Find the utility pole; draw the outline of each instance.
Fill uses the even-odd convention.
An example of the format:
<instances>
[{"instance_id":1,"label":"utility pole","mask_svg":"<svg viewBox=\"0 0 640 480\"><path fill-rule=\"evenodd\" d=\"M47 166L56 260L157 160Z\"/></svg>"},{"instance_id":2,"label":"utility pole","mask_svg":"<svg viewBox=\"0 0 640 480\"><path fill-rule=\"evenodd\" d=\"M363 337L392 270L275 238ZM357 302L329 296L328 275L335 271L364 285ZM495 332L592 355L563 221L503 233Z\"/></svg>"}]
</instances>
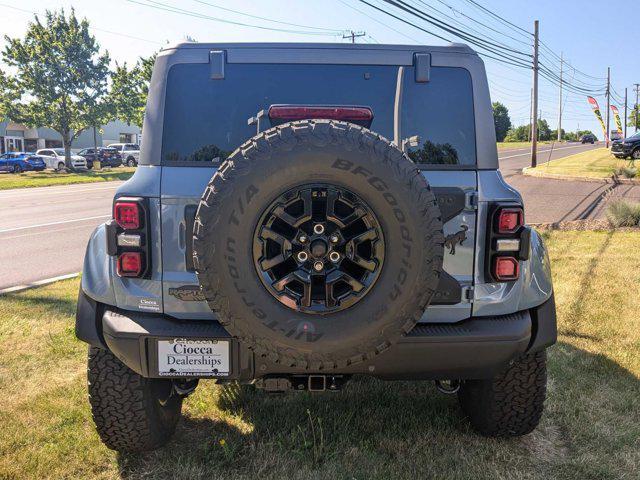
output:
<instances>
[{"instance_id":1,"label":"utility pole","mask_svg":"<svg viewBox=\"0 0 640 480\"><path fill-rule=\"evenodd\" d=\"M638 106L639 100L640 84L638 83L637 83L633 85L635 85L636 99L634 110L634 122L635 132L639 131L638 130Z\"/></svg>"},{"instance_id":2,"label":"utility pole","mask_svg":"<svg viewBox=\"0 0 640 480\"><path fill-rule=\"evenodd\" d=\"M533 121L533 88L531 88L530 101L530 107L529 126L530 126L528 139L530 143L532 141Z\"/></svg>"},{"instance_id":3,"label":"utility pole","mask_svg":"<svg viewBox=\"0 0 640 480\"><path fill-rule=\"evenodd\" d=\"M606 96L607 100L606 115L606 132L605 147L609 148L610 128L610 67L608 67L607 76L607 83Z\"/></svg>"},{"instance_id":4,"label":"utility pole","mask_svg":"<svg viewBox=\"0 0 640 480\"><path fill-rule=\"evenodd\" d=\"M563 79L563 52L561 52L560 61L560 82L559 95L558 116L557 139L558 142L561 142L562 138L562 103L563 83L562 85Z\"/></svg>"},{"instance_id":5,"label":"utility pole","mask_svg":"<svg viewBox=\"0 0 640 480\"><path fill-rule=\"evenodd\" d=\"M535 19L534 26L534 45L533 68L533 83L532 128L531 157L531 167L533 168L537 166L537 125L538 103L538 61L539 39L539 21Z\"/></svg>"},{"instance_id":6,"label":"utility pole","mask_svg":"<svg viewBox=\"0 0 640 480\"><path fill-rule=\"evenodd\" d=\"M363 31L359 32L355 32L352 30L347 34L343 34L343 39L351 38L351 43L355 45L355 39L358 37L364 37L367 33Z\"/></svg>"},{"instance_id":7,"label":"utility pole","mask_svg":"<svg viewBox=\"0 0 640 480\"><path fill-rule=\"evenodd\" d=\"M624 138L628 137L627 136L627 114L628 116L627 110L628 98L627 91L627 87L625 87L625 96L624 115Z\"/></svg>"}]
</instances>

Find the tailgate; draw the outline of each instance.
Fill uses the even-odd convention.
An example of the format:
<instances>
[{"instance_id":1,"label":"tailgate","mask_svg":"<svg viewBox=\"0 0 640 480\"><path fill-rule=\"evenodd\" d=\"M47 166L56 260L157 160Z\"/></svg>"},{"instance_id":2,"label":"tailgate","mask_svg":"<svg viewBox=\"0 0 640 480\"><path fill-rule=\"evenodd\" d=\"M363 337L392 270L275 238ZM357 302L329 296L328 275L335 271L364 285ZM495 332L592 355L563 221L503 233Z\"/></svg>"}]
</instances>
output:
<instances>
[{"instance_id":1,"label":"tailgate","mask_svg":"<svg viewBox=\"0 0 640 480\"><path fill-rule=\"evenodd\" d=\"M163 167L161 205L163 285L164 313L178 318L207 319L215 318L199 291L198 281L191 262L191 240L193 221L200 196L209 180L216 171L216 167ZM429 171L424 173L436 194L445 220L444 229L446 240L444 256L444 271L438 291L432 303L422 318L422 322L452 322L469 317L471 313L470 294L473 280L474 248L476 232L476 211L472 200L476 191L476 173L472 171Z\"/></svg>"}]
</instances>

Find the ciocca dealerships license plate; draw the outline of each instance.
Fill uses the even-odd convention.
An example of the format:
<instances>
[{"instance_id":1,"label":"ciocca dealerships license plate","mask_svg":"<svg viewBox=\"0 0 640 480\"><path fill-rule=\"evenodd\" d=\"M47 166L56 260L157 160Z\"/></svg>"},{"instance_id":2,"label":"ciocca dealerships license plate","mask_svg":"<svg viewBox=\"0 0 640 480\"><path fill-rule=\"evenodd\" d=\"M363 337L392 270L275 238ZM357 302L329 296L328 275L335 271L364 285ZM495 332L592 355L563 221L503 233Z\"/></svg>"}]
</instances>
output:
<instances>
[{"instance_id":1,"label":"ciocca dealerships license plate","mask_svg":"<svg viewBox=\"0 0 640 480\"><path fill-rule=\"evenodd\" d=\"M158 340L157 344L158 358L158 376L228 376L230 371L229 353L230 347L228 341L218 340L183 339L178 338L170 340Z\"/></svg>"}]
</instances>

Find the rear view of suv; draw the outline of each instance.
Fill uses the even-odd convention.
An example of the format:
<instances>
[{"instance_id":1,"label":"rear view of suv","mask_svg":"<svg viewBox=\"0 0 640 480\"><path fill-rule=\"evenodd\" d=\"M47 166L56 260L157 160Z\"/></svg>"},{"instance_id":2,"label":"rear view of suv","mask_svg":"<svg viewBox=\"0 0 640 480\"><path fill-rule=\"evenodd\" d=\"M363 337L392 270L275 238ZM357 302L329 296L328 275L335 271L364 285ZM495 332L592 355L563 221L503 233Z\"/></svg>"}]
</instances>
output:
<instances>
[{"instance_id":1,"label":"rear view of suv","mask_svg":"<svg viewBox=\"0 0 640 480\"><path fill-rule=\"evenodd\" d=\"M122 159L122 163L130 167L133 167L138 165L140 153L140 149L139 145L130 143L115 143L108 145L108 148L112 148L115 149Z\"/></svg>"},{"instance_id":2,"label":"rear view of suv","mask_svg":"<svg viewBox=\"0 0 640 480\"><path fill-rule=\"evenodd\" d=\"M105 445L121 451L154 449L167 441L179 420L182 401L204 379L252 384L268 392L338 390L355 374L365 374L388 380L435 380L441 389L458 395L462 410L478 433L491 436L515 436L532 432L541 418L546 389L546 349L556 341L556 317L549 261L541 236L525 225L521 195L503 181L498 165L492 109L483 62L469 47L458 45L443 47L366 45L264 44L184 44L162 50L156 61L145 116L145 141L136 175L120 187L114 199L113 219L96 229L88 244L78 302L76 335L89 344L89 390L94 422Z\"/></svg>"}]
</instances>

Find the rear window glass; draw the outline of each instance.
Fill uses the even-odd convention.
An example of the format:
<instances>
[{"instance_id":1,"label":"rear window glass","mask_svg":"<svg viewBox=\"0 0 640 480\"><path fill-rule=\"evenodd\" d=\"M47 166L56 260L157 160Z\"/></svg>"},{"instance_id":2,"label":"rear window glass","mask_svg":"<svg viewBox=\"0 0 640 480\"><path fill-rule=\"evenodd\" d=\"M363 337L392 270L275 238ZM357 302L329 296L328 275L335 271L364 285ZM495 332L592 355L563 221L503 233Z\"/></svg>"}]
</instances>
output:
<instances>
[{"instance_id":1,"label":"rear window glass","mask_svg":"<svg viewBox=\"0 0 640 480\"><path fill-rule=\"evenodd\" d=\"M393 116L398 66L279 64L235 64L227 66L224 80L213 80L209 78L210 68L208 64L177 64L170 69L167 80L162 147L162 164L222 161L240 145L257 133L256 125L248 125L248 119L275 104L321 105L354 105L371 107L374 116L370 129L392 140L394 135ZM401 117L403 138L415 135L420 136L420 148L410 149L410 155L419 163L454 164L475 164L475 140L471 80L467 70L455 68L432 68L430 83L415 84L413 68L408 66L405 70L403 100ZM268 117L263 117L261 131L271 127Z\"/></svg>"},{"instance_id":2,"label":"rear window glass","mask_svg":"<svg viewBox=\"0 0 640 480\"><path fill-rule=\"evenodd\" d=\"M171 68L168 78L163 134L163 162L194 161L209 161L226 158L237 147L256 134L256 125L248 125L247 121L261 110L266 110L273 104L355 105L372 107L374 115L371 129L391 139L393 135L393 110L397 67L388 66L340 65L314 65L240 64L228 65L224 80L210 80L208 64L181 64ZM263 130L271 126L266 118Z\"/></svg>"},{"instance_id":3,"label":"rear window glass","mask_svg":"<svg viewBox=\"0 0 640 480\"><path fill-rule=\"evenodd\" d=\"M427 164L458 165L474 165L476 161L475 130L472 83L470 74L466 69L449 67L432 67L429 82L421 83L415 82L414 67L407 67L403 81L403 101L401 117L401 134L403 138L419 136L418 146L408 148L409 155L416 163Z\"/></svg>"}]
</instances>

